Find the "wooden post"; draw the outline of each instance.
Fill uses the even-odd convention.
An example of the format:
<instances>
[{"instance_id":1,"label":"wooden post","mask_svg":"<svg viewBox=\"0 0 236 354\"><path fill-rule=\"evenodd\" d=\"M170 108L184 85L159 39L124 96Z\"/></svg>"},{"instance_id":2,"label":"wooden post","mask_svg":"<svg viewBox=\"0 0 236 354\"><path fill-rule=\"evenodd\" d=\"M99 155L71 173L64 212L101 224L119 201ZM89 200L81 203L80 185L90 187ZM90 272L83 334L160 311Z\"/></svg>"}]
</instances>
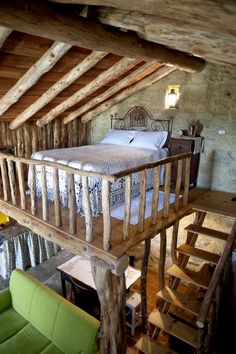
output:
<instances>
[{"instance_id":1,"label":"wooden post","mask_svg":"<svg viewBox=\"0 0 236 354\"><path fill-rule=\"evenodd\" d=\"M163 289L165 286L165 275L164 277L165 271L165 267L166 249L166 230L162 230L160 234L160 246L159 265L158 273L159 277L159 290Z\"/></svg>"},{"instance_id":2,"label":"wooden post","mask_svg":"<svg viewBox=\"0 0 236 354\"><path fill-rule=\"evenodd\" d=\"M175 202L174 206L176 211L178 211L179 207L179 202L180 190L182 178L182 174L183 160L178 160L177 169L177 177L175 191Z\"/></svg>"},{"instance_id":3,"label":"wooden post","mask_svg":"<svg viewBox=\"0 0 236 354\"><path fill-rule=\"evenodd\" d=\"M141 274L141 303L142 323L142 330L144 334L146 334L148 330L148 322L147 299L147 280L148 264L150 252L151 240L146 238L145 243L145 249L144 256L142 261Z\"/></svg>"},{"instance_id":4,"label":"wooden post","mask_svg":"<svg viewBox=\"0 0 236 354\"><path fill-rule=\"evenodd\" d=\"M138 228L140 232L142 232L144 227L145 212L146 202L146 170L144 170L140 172L140 187L139 212L139 219Z\"/></svg>"},{"instance_id":5,"label":"wooden post","mask_svg":"<svg viewBox=\"0 0 236 354\"><path fill-rule=\"evenodd\" d=\"M54 201L55 219L55 225L58 227L62 226L61 208L60 200L59 183L58 170L56 167L54 170L54 178L53 176L54 184Z\"/></svg>"},{"instance_id":6,"label":"wooden post","mask_svg":"<svg viewBox=\"0 0 236 354\"><path fill-rule=\"evenodd\" d=\"M132 175L129 175L125 177L125 202L124 213L123 232L123 240L127 240L129 237L130 220L131 208L131 185Z\"/></svg>"},{"instance_id":7,"label":"wooden post","mask_svg":"<svg viewBox=\"0 0 236 354\"><path fill-rule=\"evenodd\" d=\"M7 172L7 168L6 159L2 158L1 159L1 172L2 176L3 190L3 195L4 201L8 201L9 197L9 184Z\"/></svg>"},{"instance_id":8,"label":"wooden post","mask_svg":"<svg viewBox=\"0 0 236 354\"><path fill-rule=\"evenodd\" d=\"M156 166L158 167L153 168L153 186L152 205L152 216L151 214L152 220L152 224L156 224L157 220L158 207L159 197L160 179L160 166Z\"/></svg>"},{"instance_id":9,"label":"wooden post","mask_svg":"<svg viewBox=\"0 0 236 354\"><path fill-rule=\"evenodd\" d=\"M24 155L24 143L23 134L23 130L22 128L18 128L16 133L17 135L17 154L19 157L23 157Z\"/></svg>"},{"instance_id":10,"label":"wooden post","mask_svg":"<svg viewBox=\"0 0 236 354\"><path fill-rule=\"evenodd\" d=\"M35 166L31 164L32 165L29 165L30 184L30 189L31 207L31 211L32 215L36 215L37 208L36 207L36 185L35 170Z\"/></svg>"},{"instance_id":11,"label":"wooden post","mask_svg":"<svg viewBox=\"0 0 236 354\"><path fill-rule=\"evenodd\" d=\"M7 160L8 169L10 185L11 196L13 205L17 205L17 201L16 194L17 194L16 187L16 183L15 172L14 168L13 161L9 159L10 160Z\"/></svg>"},{"instance_id":12,"label":"wooden post","mask_svg":"<svg viewBox=\"0 0 236 354\"><path fill-rule=\"evenodd\" d=\"M17 169L18 179L20 195L21 205L21 209L24 210L26 209L26 204L25 189L24 172L24 166L22 162L18 161L16 163Z\"/></svg>"},{"instance_id":13,"label":"wooden post","mask_svg":"<svg viewBox=\"0 0 236 354\"><path fill-rule=\"evenodd\" d=\"M163 215L166 219L169 215L169 204L170 190L171 172L171 162L167 164L166 163L165 170L165 175L164 192L164 202L163 211Z\"/></svg>"},{"instance_id":14,"label":"wooden post","mask_svg":"<svg viewBox=\"0 0 236 354\"><path fill-rule=\"evenodd\" d=\"M176 252L177 244L178 235L179 225L179 220L176 220L173 226L172 238L171 245L171 255L173 263L178 264L178 260Z\"/></svg>"},{"instance_id":15,"label":"wooden post","mask_svg":"<svg viewBox=\"0 0 236 354\"><path fill-rule=\"evenodd\" d=\"M109 250L111 246L111 226L110 207L110 182L106 180L102 179L102 201L103 221L103 247L105 251Z\"/></svg>"},{"instance_id":16,"label":"wooden post","mask_svg":"<svg viewBox=\"0 0 236 354\"><path fill-rule=\"evenodd\" d=\"M110 267L106 262L96 257L91 257L90 261L91 263L92 272L98 295L100 300L101 308L101 330L100 353L105 354L126 354L126 341L125 310L125 302L126 294L124 273L118 276L112 274Z\"/></svg>"},{"instance_id":17,"label":"wooden post","mask_svg":"<svg viewBox=\"0 0 236 354\"><path fill-rule=\"evenodd\" d=\"M32 153L36 152L37 150L38 152L38 141L37 128L34 124L31 128L32 134ZM11 131L14 132L14 130Z\"/></svg>"},{"instance_id":18,"label":"wooden post","mask_svg":"<svg viewBox=\"0 0 236 354\"><path fill-rule=\"evenodd\" d=\"M47 192L47 188L46 171L45 166L41 166L41 180L42 198L42 212L43 220L46 221L48 220L48 209Z\"/></svg>"},{"instance_id":19,"label":"wooden post","mask_svg":"<svg viewBox=\"0 0 236 354\"><path fill-rule=\"evenodd\" d=\"M60 126L61 128L61 123L60 119L56 119L54 122L53 127L53 145L54 149L60 148L61 144L60 145L61 141L61 139L60 132L61 134Z\"/></svg>"},{"instance_id":20,"label":"wooden post","mask_svg":"<svg viewBox=\"0 0 236 354\"><path fill-rule=\"evenodd\" d=\"M92 214L91 210L89 194L88 181L88 177L84 176L81 176L82 180L82 184L83 202L83 206L85 218L86 230L86 240L87 242L91 242L93 238L93 225Z\"/></svg>"},{"instance_id":21,"label":"wooden post","mask_svg":"<svg viewBox=\"0 0 236 354\"><path fill-rule=\"evenodd\" d=\"M76 210L75 193L75 189L74 174L70 173L68 175L68 193L69 211L69 231L71 234L75 234L76 232L77 217Z\"/></svg>"},{"instance_id":22,"label":"wooden post","mask_svg":"<svg viewBox=\"0 0 236 354\"><path fill-rule=\"evenodd\" d=\"M190 180L190 172L191 156L190 158L186 158L185 173L184 189L183 200L183 204L186 205L187 205L188 201L189 182Z\"/></svg>"}]
</instances>

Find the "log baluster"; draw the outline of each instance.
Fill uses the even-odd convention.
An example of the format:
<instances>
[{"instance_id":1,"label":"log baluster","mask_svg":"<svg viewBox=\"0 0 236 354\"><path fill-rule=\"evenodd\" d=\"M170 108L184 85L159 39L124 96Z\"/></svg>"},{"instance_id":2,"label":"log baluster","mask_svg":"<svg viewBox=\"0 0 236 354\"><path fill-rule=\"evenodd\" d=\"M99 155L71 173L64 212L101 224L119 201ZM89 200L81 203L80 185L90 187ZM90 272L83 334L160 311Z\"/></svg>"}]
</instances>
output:
<instances>
[{"instance_id":1,"label":"log baluster","mask_svg":"<svg viewBox=\"0 0 236 354\"><path fill-rule=\"evenodd\" d=\"M8 161L7 159L8 170L10 186L11 197L13 205L17 205L17 195L16 180L14 166L13 161L9 159Z\"/></svg>"},{"instance_id":2,"label":"log baluster","mask_svg":"<svg viewBox=\"0 0 236 354\"><path fill-rule=\"evenodd\" d=\"M59 180L58 171L58 170L56 167L54 170L53 178L54 184L54 202L55 220L55 225L58 227L62 226L61 206L60 201Z\"/></svg>"},{"instance_id":3,"label":"log baluster","mask_svg":"<svg viewBox=\"0 0 236 354\"><path fill-rule=\"evenodd\" d=\"M160 179L160 166L158 166L153 168L153 186L152 205L152 215L151 213L152 220L152 224L156 224L157 220L158 207L159 197Z\"/></svg>"},{"instance_id":4,"label":"log baluster","mask_svg":"<svg viewBox=\"0 0 236 354\"><path fill-rule=\"evenodd\" d=\"M35 170L35 166L31 164L32 165L29 165L30 184L30 191L31 207L31 211L32 215L36 215L37 210L36 203L36 185Z\"/></svg>"},{"instance_id":5,"label":"log baluster","mask_svg":"<svg viewBox=\"0 0 236 354\"><path fill-rule=\"evenodd\" d=\"M165 174L164 191L164 197L163 214L164 218L167 218L169 214L169 203L170 191L171 173L171 162L169 163L167 163L165 167Z\"/></svg>"},{"instance_id":6,"label":"log baluster","mask_svg":"<svg viewBox=\"0 0 236 354\"><path fill-rule=\"evenodd\" d=\"M2 176L3 190L3 195L4 201L8 201L9 199L9 184L7 172L7 168L6 159L2 158L1 161L1 172Z\"/></svg>"},{"instance_id":7,"label":"log baluster","mask_svg":"<svg viewBox=\"0 0 236 354\"><path fill-rule=\"evenodd\" d=\"M179 209L179 204L180 192L182 177L183 161L184 160L178 160L177 171L177 177L175 189L175 202L174 206L176 211L180 210Z\"/></svg>"},{"instance_id":8,"label":"log baluster","mask_svg":"<svg viewBox=\"0 0 236 354\"><path fill-rule=\"evenodd\" d=\"M103 221L103 247L105 251L108 251L111 247L111 227L110 208L110 182L104 179L102 181L102 201Z\"/></svg>"},{"instance_id":9,"label":"log baluster","mask_svg":"<svg viewBox=\"0 0 236 354\"><path fill-rule=\"evenodd\" d=\"M41 166L41 180L42 198L42 212L43 220L46 221L48 220L49 216L48 209L47 192L47 185L46 174L46 170L45 166Z\"/></svg>"},{"instance_id":10,"label":"log baluster","mask_svg":"<svg viewBox=\"0 0 236 354\"><path fill-rule=\"evenodd\" d=\"M83 202L83 206L85 218L86 232L86 240L87 242L91 242L93 238L93 225L92 214L91 210L89 192L88 181L88 177L84 176L82 176L82 184Z\"/></svg>"},{"instance_id":11,"label":"log baluster","mask_svg":"<svg viewBox=\"0 0 236 354\"><path fill-rule=\"evenodd\" d=\"M21 209L24 210L26 209L26 205L25 188L24 170L24 166L22 162L18 161L16 162L17 170L18 179L19 187L20 197L21 205Z\"/></svg>"},{"instance_id":12,"label":"log baluster","mask_svg":"<svg viewBox=\"0 0 236 354\"><path fill-rule=\"evenodd\" d=\"M185 159L185 178L184 185L183 200L183 204L186 205L187 205L188 201L189 181L190 183L190 171L191 157Z\"/></svg>"},{"instance_id":13,"label":"log baluster","mask_svg":"<svg viewBox=\"0 0 236 354\"><path fill-rule=\"evenodd\" d=\"M145 211L146 205L146 180L147 176L146 174L146 170L142 170L140 173L140 188L139 211L138 228L140 232L142 232L144 228Z\"/></svg>"},{"instance_id":14,"label":"log baluster","mask_svg":"<svg viewBox=\"0 0 236 354\"><path fill-rule=\"evenodd\" d=\"M142 324L142 330L144 334L146 334L148 330L148 320L147 301L147 279L148 265L149 257L150 253L151 241L150 239L146 239L145 242L145 248L144 255L142 260L141 275L141 304Z\"/></svg>"},{"instance_id":15,"label":"log baluster","mask_svg":"<svg viewBox=\"0 0 236 354\"><path fill-rule=\"evenodd\" d=\"M129 237L130 220L131 210L131 183L132 175L129 175L125 177L125 197L124 210L124 214L123 233L123 240L127 240Z\"/></svg>"},{"instance_id":16,"label":"log baluster","mask_svg":"<svg viewBox=\"0 0 236 354\"><path fill-rule=\"evenodd\" d=\"M160 234L160 242L159 261L159 266L158 270L159 280L159 290L163 289L165 286L165 278L164 276L165 272L165 268L166 250L166 230L162 230Z\"/></svg>"},{"instance_id":17,"label":"log baluster","mask_svg":"<svg viewBox=\"0 0 236 354\"><path fill-rule=\"evenodd\" d=\"M71 234L75 234L76 233L77 217L76 210L75 193L75 189L74 174L70 173L68 175L68 191L69 217L69 231Z\"/></svg>"}]
</instances>

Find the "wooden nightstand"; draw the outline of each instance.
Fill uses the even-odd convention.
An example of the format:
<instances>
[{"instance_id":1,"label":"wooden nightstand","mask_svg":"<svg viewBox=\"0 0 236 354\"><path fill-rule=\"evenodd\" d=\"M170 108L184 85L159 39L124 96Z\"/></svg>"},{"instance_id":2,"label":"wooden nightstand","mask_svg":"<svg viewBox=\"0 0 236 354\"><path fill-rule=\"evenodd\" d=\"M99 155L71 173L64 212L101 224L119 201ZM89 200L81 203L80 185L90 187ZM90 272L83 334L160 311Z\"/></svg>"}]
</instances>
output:
<instances>
[{"instance_id":1,"label":"wooden nightstand","mask_svg":"<svg viewBox=\"0 0 236 354\"><path fill-rule=\"evenodd\" d=\"M190 182L190 186L196 186L197 182L199 166L200 159L201 143L202 138L189 137L185 136L187 137L183 137L177 138L171 137L170 142L170 154L171 156L181 154L181 153L192 152L193 154L191 160ZM176 182L177 174L177 162L173 164L171 182L174 183ZM184 179L182 179L182 184L184 181Z\"/></svg>"}]
</instances>

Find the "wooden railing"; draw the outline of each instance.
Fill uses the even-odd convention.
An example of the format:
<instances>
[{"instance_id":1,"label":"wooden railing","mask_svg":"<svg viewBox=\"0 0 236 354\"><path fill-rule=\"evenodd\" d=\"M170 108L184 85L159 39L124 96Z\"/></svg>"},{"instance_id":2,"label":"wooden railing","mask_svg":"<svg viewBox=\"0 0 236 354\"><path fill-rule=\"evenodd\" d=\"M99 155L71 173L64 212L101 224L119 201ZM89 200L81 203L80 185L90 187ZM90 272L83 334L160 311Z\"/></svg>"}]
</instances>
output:
<instances>
[{"instance_id":1,"label":"wooden railing","mask_svg":"<svg viewBox=\"0 0 236 354\"><path fill-rule=\"evenodd\" d=\"M171 188L173 189L175 196L175 201L174 208L178 212L180 205L181 182L184 177L184 183L182 197L182 205L188 204L188 194L189 186L191 153L183 154L166 158L158 161L123 171L113 175L108 175L92 172L83 171L61 164L47 161L27 159L10 155L0 153L1 180L0 183L0 198L18 208L25 211L47 223L50 220L58 229L62 228L73 235L79 232L77 229L77 219L79 216L76 212L75 176L80 176L82 185L83 208L84 214L83 222L85 226L85 240L90 244L93 240L94 231L93 230L94 218L92 214L89 195L89 178L97 179L102 182L101 195L102 200L103 236L103 250L108 251L111 247L112 221L111 217L110 198L110 187L111 183L115 182L120 178L124 178L125 182L125 192L123 230L123 240L128 240L130 233L131 203L131 190L132 174L139 173L140 177L139 211L138 220L138 229L141 233L144 230L147 174L147 170L153 170L153 189L151 218L153 226L157 222L159 189L163 189L164 194L163 218L168 218L169 212L169 199ZM68 187L68 207L69 211L68 216L62 215L62 207L59 192L59 171L64 171L67 175ZM47 168L51 168L53 172L53 200L48 201L47 188ZM36 168L40 169L41 177L41 199L37 198L36 193L36 183L35 172ZM171 172L173 164L177 165L177 179L175 185L171 187ZM161 166L165 166L165 173L164 186L161 186L160 179L160 174ZM53 205L53 221L51 217L49 207L49 203ZM28 187L27 180L30 173L30 182Z\"/></svg>"}]
</instances>

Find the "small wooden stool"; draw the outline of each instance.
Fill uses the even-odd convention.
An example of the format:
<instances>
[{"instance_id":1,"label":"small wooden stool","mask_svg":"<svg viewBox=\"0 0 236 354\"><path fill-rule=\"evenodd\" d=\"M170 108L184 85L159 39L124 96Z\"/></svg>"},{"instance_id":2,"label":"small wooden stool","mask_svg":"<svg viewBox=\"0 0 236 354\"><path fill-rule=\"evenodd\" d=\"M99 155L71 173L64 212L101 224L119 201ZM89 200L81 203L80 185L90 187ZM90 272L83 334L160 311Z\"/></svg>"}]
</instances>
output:
<instances>
[{"instance_id":1,"label":"small wooden stool","mask_svg":"<svg viewBox=\"0 0 236 354\"><path fill-rule=\"evenodd\" d=\"M139 315L140 310L141 300L141 296L140 294L133 291L130 291L126 296L126 301L125 306L128 310L126 313L126 318L130 313L131 315L131 323L127 321L126 320L126 325L131 328L131 335L134 336L136 327L137 327L139 323L137 322L136 317L138 313Z\"/></svg>"}]
</instances>

